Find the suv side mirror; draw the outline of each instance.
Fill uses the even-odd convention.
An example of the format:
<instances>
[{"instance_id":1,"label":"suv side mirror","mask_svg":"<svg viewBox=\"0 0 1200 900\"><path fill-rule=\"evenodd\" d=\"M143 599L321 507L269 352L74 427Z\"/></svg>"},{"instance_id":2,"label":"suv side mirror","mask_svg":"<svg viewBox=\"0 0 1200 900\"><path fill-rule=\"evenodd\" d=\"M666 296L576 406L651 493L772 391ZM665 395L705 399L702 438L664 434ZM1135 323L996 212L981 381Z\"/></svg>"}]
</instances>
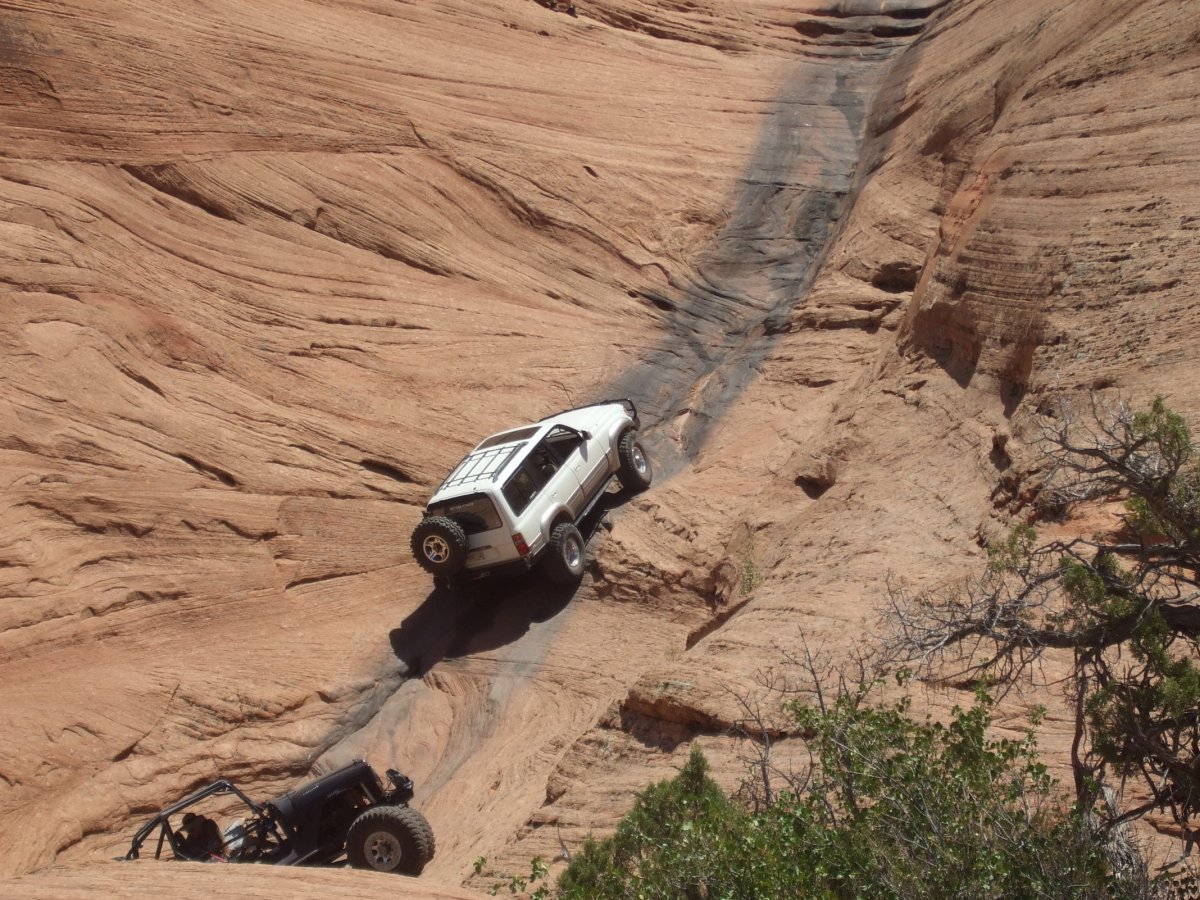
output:
<instances>
[{"instance_id":1,"label":"suv side mirror","mask_svg":"<svg viewBox=\"0 0 1200 900\"><path fill-rule=\"evenodd\" d=\"M579 432L579 433L582 438L586 441L592 439L592 435L588 430L583 430Z\"/></svg>"}]
</instances>

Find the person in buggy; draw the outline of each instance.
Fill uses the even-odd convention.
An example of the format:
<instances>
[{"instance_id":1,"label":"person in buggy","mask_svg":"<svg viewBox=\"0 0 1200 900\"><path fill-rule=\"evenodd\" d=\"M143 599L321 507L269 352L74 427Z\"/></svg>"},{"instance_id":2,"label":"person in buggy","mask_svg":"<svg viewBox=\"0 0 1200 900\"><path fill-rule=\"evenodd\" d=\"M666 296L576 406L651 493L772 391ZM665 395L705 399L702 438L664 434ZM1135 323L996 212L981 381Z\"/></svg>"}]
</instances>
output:
<instances>
[{"instance_id":1,"label":"person in buggy","mask_svg":"<svg viewBox=\"0 0 1200 900\"><path fill-rule=\"evenodd\" d=\"M224 842L219 828L213 819L189 811L184 814L180 828L183 838L179 845L180 853L186 858L194 860L224 859Z\"/></svg>"}]
</instances>

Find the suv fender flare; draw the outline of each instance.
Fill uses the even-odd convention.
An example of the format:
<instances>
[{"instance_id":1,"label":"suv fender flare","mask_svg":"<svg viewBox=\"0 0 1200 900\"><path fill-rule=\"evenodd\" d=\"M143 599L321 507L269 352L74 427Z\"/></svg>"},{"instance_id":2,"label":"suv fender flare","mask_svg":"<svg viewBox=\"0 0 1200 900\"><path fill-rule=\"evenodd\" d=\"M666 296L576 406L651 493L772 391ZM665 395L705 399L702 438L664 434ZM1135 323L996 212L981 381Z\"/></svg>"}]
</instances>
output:
<instances>
[{"instance_id":1,"label":"suv fender flare","mask_svg":"<svg viewBox=\"0 0 1200 900\"><path fill-rule=\"evenodd\" d=\"M531 544L531 555L539 554L549 546L549 537L556 526L562 522L576 523L565 504L559 503L546 512L539 524L539 531L536 537L537 543L536 547Z\"/></svg>"}]
</instances>

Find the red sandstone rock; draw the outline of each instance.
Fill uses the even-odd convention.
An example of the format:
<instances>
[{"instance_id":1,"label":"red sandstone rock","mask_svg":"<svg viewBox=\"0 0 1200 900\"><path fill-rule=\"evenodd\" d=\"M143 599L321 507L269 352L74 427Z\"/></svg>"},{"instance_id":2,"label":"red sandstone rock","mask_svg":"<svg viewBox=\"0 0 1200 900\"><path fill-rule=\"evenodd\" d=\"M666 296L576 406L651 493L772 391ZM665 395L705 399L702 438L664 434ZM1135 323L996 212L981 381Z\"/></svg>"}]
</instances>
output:
<instances>
[{"instance_id":1,"label":"red sandstone rock","mask_svg":"<svg viewBox=\"0 0 1200 900\"><path fill-rule=\"evenodd\" d=\"M698 741L730 788L741 777L737 742L726 734L763 671L807 641L841 654L870 638L889 574L915 587L948 582L980 565L981 543L1027 511L1028 419L1045 398L1095 389L1154 396L1197 419L1197 55L1200 14L1165 1L1118 9L1099 0L909 2L813 3L581 4L574 18L530 2L212 4L185 9L74 0L10 12L3 33L0 281L7 285L0 374L0 680L0 822L15 839L0 849L0 873L66 866L1 884L17 896L66 896L118 878L127 890L206 894L233 877L239 893L371 894L377 875L139 867L135 876L89 864L120 853L144 812L221 773L264 795L354 755L410 774L439 850L419 885L463 884L477 855L490 860L479 889L612 825L647 781L668 775ZM547 596L537 579L450 601L435 595L407 554L407 536L431 487L475 439L515 421L612 394L634 396L647 417L659 475L651 492L613 510L590 543L590 576L574 598ZM1052 714L1046 748L1056 747L1064 723Z\"/></svg>"}]
</instances>

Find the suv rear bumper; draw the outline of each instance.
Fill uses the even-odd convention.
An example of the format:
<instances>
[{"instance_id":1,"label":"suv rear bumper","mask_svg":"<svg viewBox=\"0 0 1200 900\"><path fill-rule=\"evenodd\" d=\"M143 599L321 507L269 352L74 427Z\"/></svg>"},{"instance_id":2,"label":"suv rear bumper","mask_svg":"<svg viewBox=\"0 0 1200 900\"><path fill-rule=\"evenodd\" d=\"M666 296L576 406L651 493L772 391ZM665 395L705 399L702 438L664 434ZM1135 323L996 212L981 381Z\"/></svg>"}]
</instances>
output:
<instances>
[{"instance_id":1,"label":"suv rear bumper","mask_svg":"<svg viewBox=\"0 0 1200 900\"><path fill-rule=\"evenodd\" d=\"M435 582L451 587L457 584L471 583L492 576L514 576L522 574L532 569L540 557L540 553L536 555L532 554L521 559L480 568L470 569L464 568L451 577L435 576Z\"/></svg>"}]
</instances>

